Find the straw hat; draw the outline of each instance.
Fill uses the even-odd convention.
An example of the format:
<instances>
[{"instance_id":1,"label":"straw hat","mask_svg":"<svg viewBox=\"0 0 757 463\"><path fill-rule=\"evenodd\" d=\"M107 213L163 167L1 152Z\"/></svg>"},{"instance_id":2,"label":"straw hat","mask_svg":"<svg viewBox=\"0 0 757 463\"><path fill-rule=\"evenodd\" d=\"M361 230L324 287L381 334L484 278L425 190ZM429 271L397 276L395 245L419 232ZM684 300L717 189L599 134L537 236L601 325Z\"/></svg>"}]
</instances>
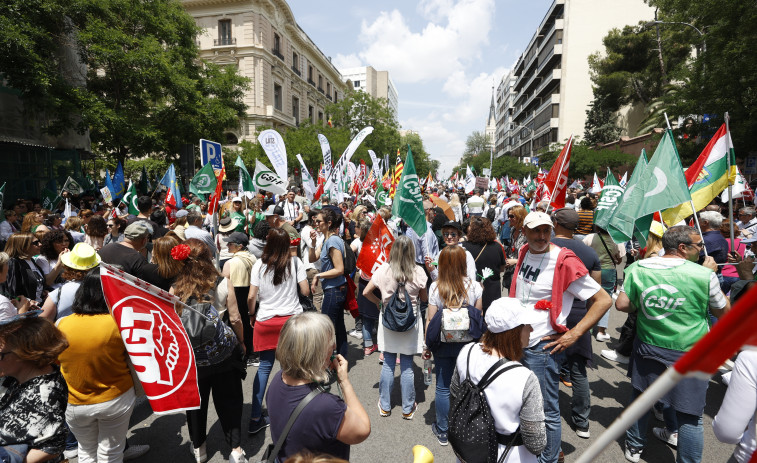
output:
<instances>
[{"instance_id":1,"label":"straw hat","mask_svg":"<svg viewBox=\"0 0 757 463\"><path fill-rule=\"evenodd\" d=\"M97 266L98 266L101 261L100 257L91 245L82 242L75 245L71 251L62 255L60 260L68 267L77 270L88 270Z\"/></svg>"}]
</instances>

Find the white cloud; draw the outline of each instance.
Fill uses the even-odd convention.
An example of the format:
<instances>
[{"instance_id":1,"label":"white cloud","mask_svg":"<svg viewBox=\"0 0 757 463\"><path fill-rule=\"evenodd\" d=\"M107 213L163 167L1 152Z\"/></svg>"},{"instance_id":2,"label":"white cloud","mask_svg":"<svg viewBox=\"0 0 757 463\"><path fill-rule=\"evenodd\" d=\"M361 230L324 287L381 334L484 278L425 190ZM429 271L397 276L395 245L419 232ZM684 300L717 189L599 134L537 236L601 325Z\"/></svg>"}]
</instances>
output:
<instances>
[{"instance_id":1,"label":"white cloud","mask_svg":"<svg viewBox=\"0 0 757 463\"><path fill-rule=\"evenodd\" d=\"M334 66L338 69L347 69L356 67L360 67L364 66L362 60L355 54L351 54L345 55L341 54L337 54L333 61Z\"/></svg>"},{"instance_id":2,"label":"white cloud","mask_svg":"<svg viewBox=\"0 0 757 463\"><path fill-rule=\"evenodd\" d=\"M359 55L362 60L378 69L390 71L394 80L399 83L410 82L419 82L441 79L462 68L472 60L480 56L480 48L488 43L488 38L494 16L494 0L461 0L454 4L449 0L426 0L418 6L420 12L430 20L419 32L412 31L400 11L383 12L371 23L362 21L360 41L365 46Z\"/></svg>"}]
</instances>

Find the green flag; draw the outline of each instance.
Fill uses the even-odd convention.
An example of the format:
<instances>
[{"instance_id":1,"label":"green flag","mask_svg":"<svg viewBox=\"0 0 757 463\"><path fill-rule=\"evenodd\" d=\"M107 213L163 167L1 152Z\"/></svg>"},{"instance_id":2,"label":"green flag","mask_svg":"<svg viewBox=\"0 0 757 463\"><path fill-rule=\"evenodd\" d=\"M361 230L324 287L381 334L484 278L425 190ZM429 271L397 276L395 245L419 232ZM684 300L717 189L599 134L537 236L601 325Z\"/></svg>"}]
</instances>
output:
<instances>
[{"instance_id":1,"label":"green flag","mask_svg":"<svg viewBox=\"0 0 757 463\"><path fill-rule=\"evenodd\" d=\"M607 174L595 212L594 219L594 223L599 227L606 230L614 212L620 201L624 192L623 188L620 186L616 178L608 167Z\"/></svg>"},{"instance_id":2,"label":"green flag","mask_svg":"<svg viewBox=\"0 0 757 463\"><path fill-rule=\"evenodd\" d=\"M217 180L211 163L206 163L195 175L190 182L189 191L205 200L205 195L214 193L217 184Z\"/></svg>"},{"instance_id":3,"label":"green flag","mask_svg":"<svg viewBox=\"0 0 757 463\"><path fill-rule=\"evenodd\" d=\"M128 213L135 216L139 215L139 212L137 204L139 195L136 187L130 179L129 185L127 189L125 194L121 200L121 202L128 205Z\"/></svg>"},{"instance_id":4,"label":"green flag","mask_svg":"<svg viewBox=\"0 0 757 463\"><path fill-rule=\"evenodd\" d=\"M239 154L234 164L239 168L240 178L240 196L243 191L246 192L255 192L254 184L250 175L241 157Z\"/></svg>"},{"instance_id":5,"label":"green flag","mask_svg":"<svg viewBox=\"0 0 757 463\"><path fill-rule=\"evenodd\" d=\"M623 196L619 199L618 203L613 211L613 215L622 202L625 196L628 192L633 190L638 182L648 163L645 149L642 149L636 165L629 180L626 185ZM608 224L607 230L615 243L623 243L629 239L626 236ZM644 217L636 221L639 222L637 226L641 225L642 227L645 222L647 225L647 230L651 220L647 223L647 217ZM638 233L634 234L638 237Z\"/></svg>"},{"instance_id":6,"label":"green flag","mask_svg":"<svg viewBox=\"0 0 757 463\"><path fill-rule=\"evenodd\" d=\"M389 194L385 190L382 183L379 181L377 191L375 195L376 208L382 207L386 205L389 198Z\"/></svg>"},{"instance_id":7,"label":"green flag","mask_svg":"<svg viewBox=\"0 0 757 463\"><path fill-rule=\"evenodd\" d=\"M138 192L142 195L147 195L150 193L151 187L148 174L147 173L146 168L143 164L141 178L137 186Z\"/></svg>"},{"instance_id":8,"label":"green flag","mask_svg":"<svg viewBox=\"0 0 757 463\"><path fill-rule=\"evenodd\" d=\"M62 198L56 193L48 189L44 188L42 190L42 208L50 210L54 210Z\"/></svg>"},{"instance_id":9,"label":"green flag","mask_svg":"<svg viewBox=\"0 0 757 463\"><path fill-rule=\"evenodd\" d=\"M408 145L408 154L404 166L401 179L397 187L394 200L392 214L403 219L419 236L426 232L427 227L423 205L423 198L410 147Z\"/></svg>"},{"instance_id":10,"label":"green flag","mask_svg":"<svg viewBox=\"0 0 757 463\"><path fill-rule=\"evenodd\" d=\"M634 226L638 219L691 200L690 194L673 138L672 131L667 130L659 143L651 160L643 171L634 185L629 184L621 203L617 208L612 218L609 226L629 239L633 236ZM640 232L644 233L643 228L639 227Z\"/></svg>"}]
</instances>

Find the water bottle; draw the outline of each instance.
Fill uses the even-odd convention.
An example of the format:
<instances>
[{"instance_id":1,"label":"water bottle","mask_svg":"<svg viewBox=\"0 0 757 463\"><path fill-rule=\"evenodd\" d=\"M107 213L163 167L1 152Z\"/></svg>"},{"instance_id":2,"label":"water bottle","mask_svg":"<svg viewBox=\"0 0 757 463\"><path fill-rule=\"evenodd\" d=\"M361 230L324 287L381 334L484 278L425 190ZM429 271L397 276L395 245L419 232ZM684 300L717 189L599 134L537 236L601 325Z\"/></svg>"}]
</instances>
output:
<instances>
[{"instance_id":1,"label":"water bottle","mask_svg":"<svg viewBox=\"0 0 757 463\"><path fill-rule=\"evenodd\" d=\"M430 385L432 381L432 362L431 358L428 358L424 360L423 370L424 382L425 385Z\"/></svg>"}]
</instances>

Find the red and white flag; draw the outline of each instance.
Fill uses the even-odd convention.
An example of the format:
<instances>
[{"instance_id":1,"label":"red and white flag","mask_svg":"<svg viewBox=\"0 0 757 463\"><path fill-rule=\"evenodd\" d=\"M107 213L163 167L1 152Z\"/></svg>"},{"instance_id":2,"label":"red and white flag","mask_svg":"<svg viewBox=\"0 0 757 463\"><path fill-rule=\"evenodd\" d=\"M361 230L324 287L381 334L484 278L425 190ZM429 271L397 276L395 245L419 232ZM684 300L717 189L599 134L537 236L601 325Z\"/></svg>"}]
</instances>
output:
<instances>
[{"instance_id":1,"label":"red and white flag","mask_svg":"<svg viewBox=\"0 0 757 463\"><path fill-rule=\"evenodd\" d=\"M212 216L216 211L220 198L223 193L223 180L225 177L225 166L219 171L218 171L216 188L214 193L209 199L207 213Z\"/></svg>"},{"instance_id":2,"label":"red and white flag","mask_svg":"<svg viewBox=\"0 0 757 463\"><path fill-rule=\"evenodd\" d=\"M175 413L200 408L201 401L197 381L197 375L194 352L180 319L174 307L176 303L181 304L178 298L127 273L101 262L101 280L106 301L118 327L126 349L153 410L157 414Z\"/></svg>"},{"instance_id":3,"label":"red and white flag","mask_svg":"<svg viewBox=\"0 0 757 463\"><path fill-rule=\"evenodd\" d=\"M388 261L391 248L394 240L393 236L380 215L377 215L363 242L359 256L356 263L356 267L361 270L366 278L370 279L373 273L381 264Z\"/></svg>"},{"instance_id":4,"label":"red and white flag","mask_svg":"<svg viewBox=\"0 0 757 463\"><path fill-rule=\"evenodd\" d=\"M571 135L546 177L544 183L551 197L550 204L554 209L565 207L565 199L568 182L568 175L570 162L570 158L572 150L572 135Z\"/></svg>"},{"instance_id":5,"label":"red and white flag","mask_svg":"<svg viewBox=\"0 0 757 463\"><path fill-rule=\"evenodd\" d=\"M598 194L602 191L603 185L604 187L602 180L598 178L598 177L595 171L593 181L591 188L589 189L589 193Z\"/></svg>"}]
</instances>

